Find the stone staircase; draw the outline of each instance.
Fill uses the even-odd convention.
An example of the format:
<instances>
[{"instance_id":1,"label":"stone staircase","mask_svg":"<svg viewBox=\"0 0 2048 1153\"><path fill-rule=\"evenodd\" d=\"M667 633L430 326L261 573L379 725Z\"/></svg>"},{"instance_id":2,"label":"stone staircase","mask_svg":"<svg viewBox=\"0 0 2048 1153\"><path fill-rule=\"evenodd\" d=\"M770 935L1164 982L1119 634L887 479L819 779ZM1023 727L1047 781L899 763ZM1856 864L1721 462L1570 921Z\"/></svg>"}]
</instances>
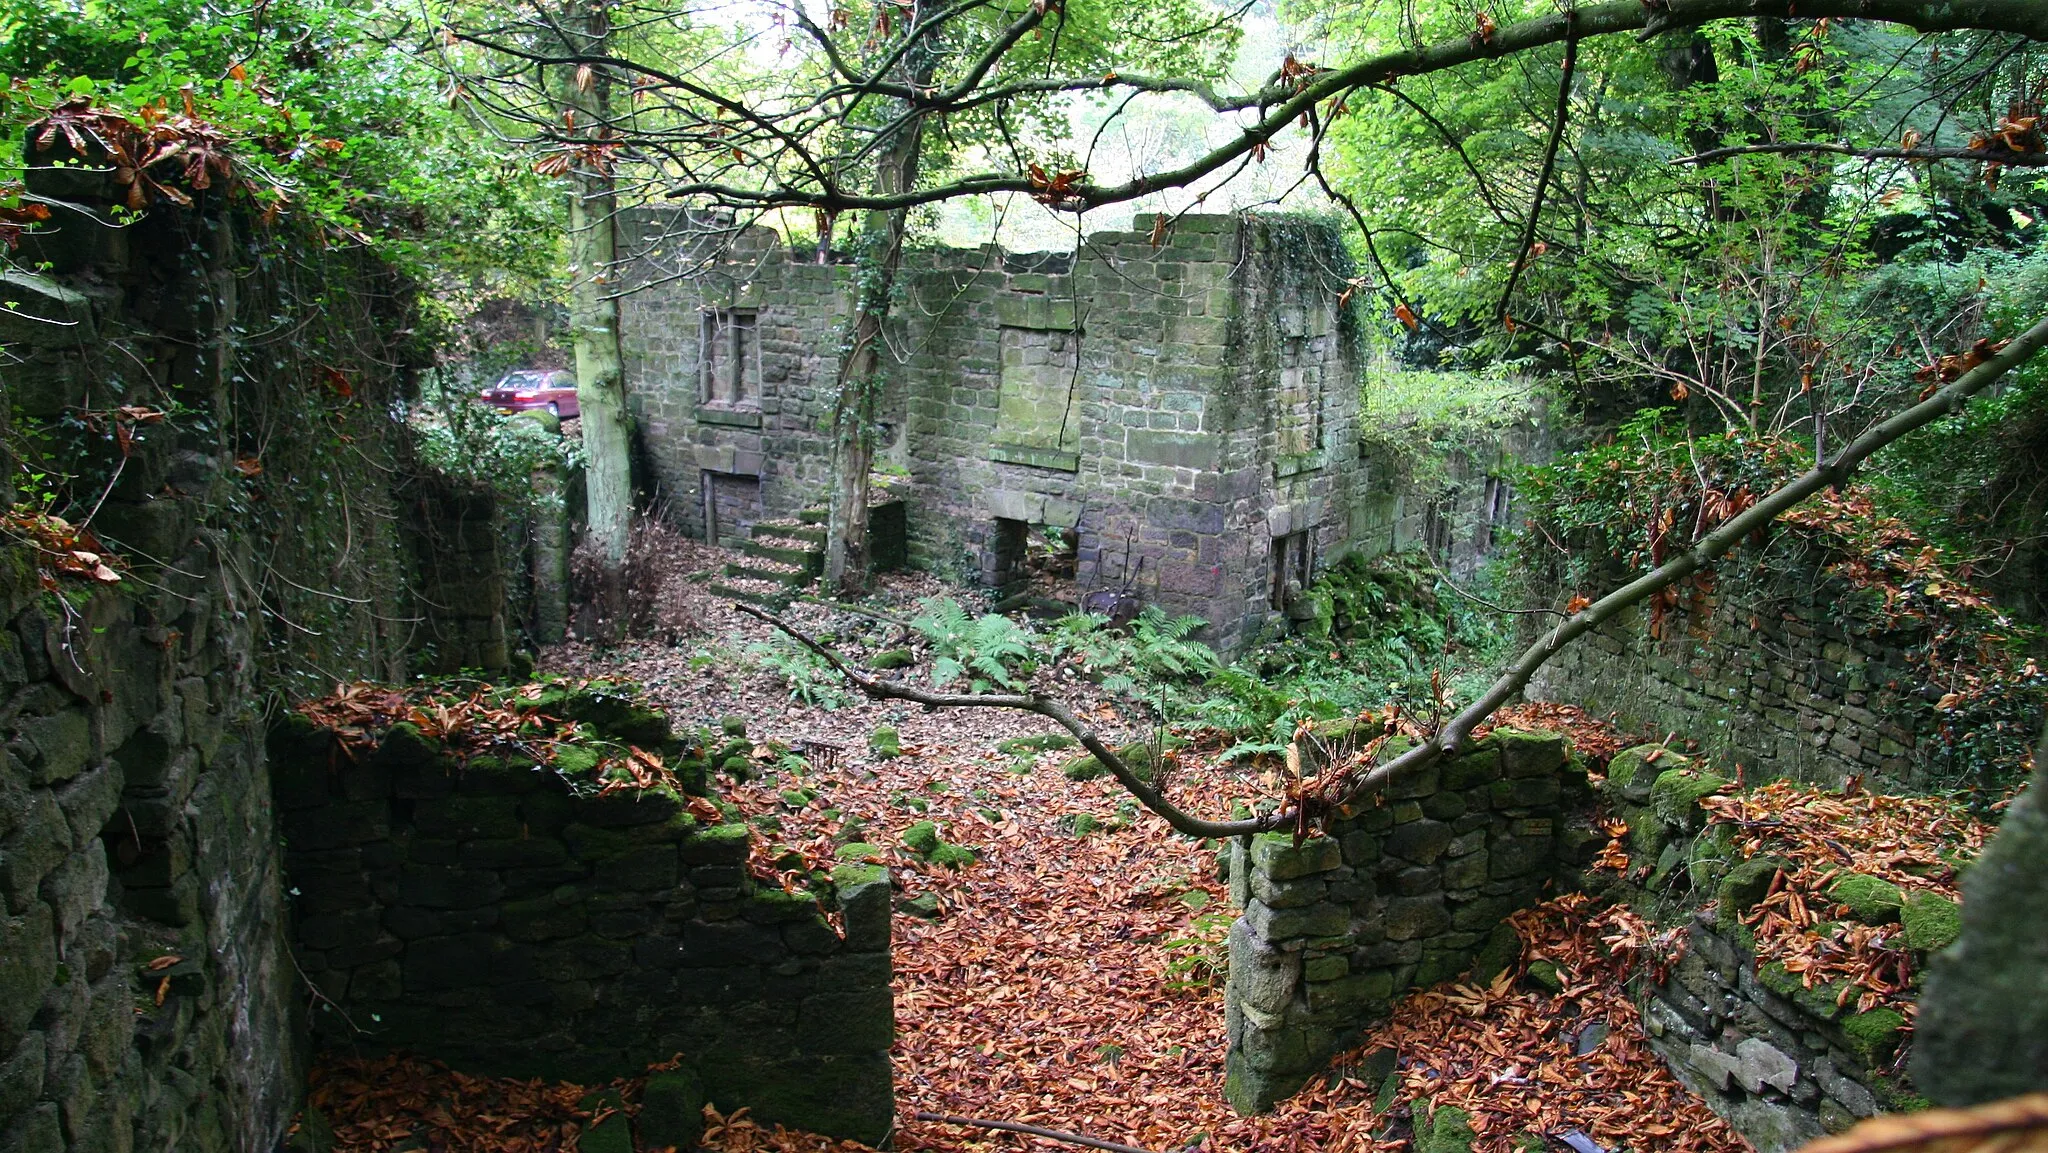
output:
<instances>
[{"instance_id":1,"label":"stone staircase","mask_svg":"<svg viewBox=\"0 0 2048 1153\"><path fill-rule=\"evenodd\" d=\"M820 508L801 509L794 518L759 521L752 525L749 538L740 543L741 559L726 563L723 579L712 581L708 589L716 595L778 612L786 608L799 590L809 586L823 572L827 510Z\"/></svg>"}]
</instances>

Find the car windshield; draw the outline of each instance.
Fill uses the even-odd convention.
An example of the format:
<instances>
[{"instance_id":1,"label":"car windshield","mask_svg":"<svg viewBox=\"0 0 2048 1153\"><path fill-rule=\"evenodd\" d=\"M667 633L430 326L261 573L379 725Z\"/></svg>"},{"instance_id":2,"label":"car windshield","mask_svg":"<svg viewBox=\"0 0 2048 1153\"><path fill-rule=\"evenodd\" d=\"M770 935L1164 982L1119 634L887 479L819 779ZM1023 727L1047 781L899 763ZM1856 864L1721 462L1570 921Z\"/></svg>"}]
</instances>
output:
<instances>
[{"instance_id":1,"label":"car windshield","mask_svg":"<svg viewBox=\"0 0 2048 1153\"><path fill-rule=\"evenodd\" d=\"M529 371L508 373L493 388L507 390L544 388L552 381L549 373Z\"/></svg>"}]
</instances>

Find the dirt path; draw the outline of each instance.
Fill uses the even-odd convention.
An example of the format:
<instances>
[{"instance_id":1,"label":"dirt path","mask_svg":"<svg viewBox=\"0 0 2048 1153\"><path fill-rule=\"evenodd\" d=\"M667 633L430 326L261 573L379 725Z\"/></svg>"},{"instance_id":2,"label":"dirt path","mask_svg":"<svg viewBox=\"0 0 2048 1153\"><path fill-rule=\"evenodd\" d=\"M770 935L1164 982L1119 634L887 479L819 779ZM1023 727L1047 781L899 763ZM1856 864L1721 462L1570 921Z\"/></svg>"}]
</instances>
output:
<instances>
[{"instance_id":1,"label":"dirt path","mask_svg":"<svg viewBox=\"0 0 2048 1153\"><path fill-rule=\"evenodd\" d=\"M932 713L860 700L833 711L798 706L767 678L737 674L731 652L766 638L766 627L710 602L693 606L717 644L700 637L597 656L569 648L550 655L551 670L639 679L681 723L713 723L728 714L748 716L754 740L828 746L817 769L750 784L733 795L748 813L777 812L780 839L825 850L852 819L895 871L905 898L937 896L938 920L898 914L894 931L899 1039L894 1049L902 1150L960 1151L1022 1148L1029 1139L914 1120L919 1111L1039 1124L1154 1149L1323 1150L1404 1148L1399 1124L1380 1142L1370 1102L1380 1087L1338 1074L1265 1117L1238 1118L1223 1101L1224 1006L1203 957L1219 959L1229 916L1213 852L1136 813L1111 781L1070 782L1056 768L1071 752L1021 758L996 751L999 740L1054 731L1042 718L991 711ZM1515 1046L1536 1045L1502 1094L1503 1119L1481 1146L1509 1148L1509 1120L1553 1116L1516 1097L1514 1085L1577 1082L1610 1133L1645 1124L1683 1136L1638 1147L1737 1150L1747 1148L1670 1079L1630 1032L1633 1015L1619 985L1569 1006L1502 988L1449 1013L1441 996L1416 1008L1437 1023L1433 1036L1387 1032L1403 1055L1403 1101L1453 1079L1487 1079L1504 1033ZM926 863L901 845L903 830L928 819L947 841L974 849L979 861L959 871ZM1195 764L1183 769L1183 788L1205 812L1223 812L1254 784ZM1555 1037L1565 1021L1610 1017L1617 1035L1587 1059ZM791 613L811 629L843 635L877 625L802 604ZM930 578L896 577L886 587L907 616L916 597L942 591ZM897 728L907 755L884 759L868 752L868 735L883 724ZM817 797L795 810L782 793L799 784ZM1103 827L1076 836L1075 818L1085 814ZM784 1147L817 1147L789 1134Z\"/></svg>"}]
</instances>

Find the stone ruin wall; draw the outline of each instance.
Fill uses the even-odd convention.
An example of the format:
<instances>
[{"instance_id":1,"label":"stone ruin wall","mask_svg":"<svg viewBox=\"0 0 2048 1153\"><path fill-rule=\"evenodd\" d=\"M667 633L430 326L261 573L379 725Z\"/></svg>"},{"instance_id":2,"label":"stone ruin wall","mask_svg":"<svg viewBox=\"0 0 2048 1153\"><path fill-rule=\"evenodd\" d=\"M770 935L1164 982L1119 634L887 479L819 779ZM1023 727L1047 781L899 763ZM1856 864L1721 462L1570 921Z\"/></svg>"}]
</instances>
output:
<instances>
[{"instance_id":1,"label":"stone ruin wall","mask_svg":"<svg viewBox=\"0 0 2048 1153\"><path fill-rule=\"evenodd\" d=\"M1211 640L1227 650L1269 622L1273 541L1307 533L1317 563L1344 548L1358 496L1357 421L1359 359L1330 268L1343 267L1312 227L1290 219L1184 216L1154 246L1151 217L1140 217L1131 232L1098 232L1075 254L1010 254L994 248L909 253L888 347L899 360L882 407L883 463L907 471L912 563L960 578L995 576L998 522L1079 531L1078 588L1120 589L1211 620ZM758 484L761 516L778 516L821 501L828 490L830 395L852 268L787 254L771 239L695 276L632 293L623 299L629 401L640 424L643 452L671 517L702 534L706 484ZM731 411L699 403L703 310L751 312L758 352L758 411ZM626 241L655 251L668 217L638 216ZM664 265L653 257L639 273L652 280Z\"/></svg>"},{"instance_id":2,"label":"stone ruin wall","mask_svg":"<svg viewBox=\"0 0 2048 1153\"><path fill-rule=\"evenodd\" d=\"M441 1059L469 1071L592 1082L634 1074L679 1055L706 1097L728 1111L744 1106L764 1120L873 1144L885 1138L893 1119L889 877L883 868L844 864L834 873L843 931L830 925L815 900L756 885L746 868L751 832L746 824L701 825L673 794L657 791L578 795L557 773L514 760L475 757L463 766L408 726L396 726L376 749L344 754L331 733L297 721L275 735L272 752L297 963L321 998L313 1015L316 1041L345 1051L398 1049Z\"/></svg>"},{"instance_id":3,"label":"stone ruin wall","mask_svg":"<svg viewBox=\"0 0 2048 1153\"><path fill-rule=\"evenodd\" d=\"M1631 731L1682 734L1719 762L1741 765L1749 781L1777 778L1836 785L1855 774L1909 788L1938 784L1941 770L1934 703L1913 689L1928 679L1924 661L1915 663L1911 652L1928 640L1925 632L1873 628L1843 611L1844 587L1817 573L1757 577L1739 572L1740 557L1723 566L1713 602L1700 616L1682 618L1663 640L1652 636L1646 611L1639 607L1619 614L1539 669L1527 692L1529 699L1577 703Z\"/></svg>"},{"instance_id":4,"label":"stone ruin wall","mask_svg":"<svg viewBox=\"0 0 2048 1153\"><path fill-rule=\"evenodd\" d=\"M1233 840L1229 860L1233 901L1245 911L1231 930L1226 1008L1228 1040L1226 1096L1241 1112L1261 1111L1297 1091L1406 992L1457 977L1484 954L1496 972L1515 954L1507 916L1542 899L1562 860L1588 860L1601 838L1585 820L1567 820L1588 799L1585 772L1567 757L1564 740L1556 735L1499 731L1456 759L1397 778L1365 808L1296 845L1291 834L1273 833Z\"/></svg>"},{"instance_id":5,"label":"stone ruin wall","mask_svg":"<svg viewBox=\"0 0 2048 1153\"><path fill-rule=\"evenodd\" d=\"M1640 975L1636 995L1648 1041L1677 1077L1764 1153L1784 1153L1877 1112L1920 1104L1893 1061L1907 1031L1903 1017L1885 1008L1861 1012L1834 987L1807 988L1780 964L1760 964L1740 915L1765 897L1777 860L1739 861L1726 825L1711 830L1697 801L1728 784L1693 760L1649 745L1616 755L1601 786L1599 812L1625 820L1632 867L1626 875L1586 868L1604 839L1586 776L1555 735L1497 733L1462 757L1390 785L1380 803L1297 845L1289 834L1268 834L1233 842L1228 854L1233 899L1244 911L1229 936L1227 1098L1242 1112L1259 1111L1296 1092L1412 989L1459 977L1484 982L1514 962L1520 950L1505 918L1557 890L1579 890L1626 903L1655 923L1680 929L1683 946L1662 976ZM1927 939L1907 938L1918 971L1953 938L1953 931Z\"/></svg>"}]
</instances>

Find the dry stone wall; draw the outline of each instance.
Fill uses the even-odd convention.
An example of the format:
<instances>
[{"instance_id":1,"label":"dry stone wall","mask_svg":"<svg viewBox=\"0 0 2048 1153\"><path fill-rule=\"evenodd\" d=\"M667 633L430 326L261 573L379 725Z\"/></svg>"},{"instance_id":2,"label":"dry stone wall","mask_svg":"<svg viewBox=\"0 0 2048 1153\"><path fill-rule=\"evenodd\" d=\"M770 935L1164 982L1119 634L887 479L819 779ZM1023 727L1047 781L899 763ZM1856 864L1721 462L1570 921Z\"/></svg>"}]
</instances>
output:
<instances>
[{"instance_id":1,"label":"dry stone wall","mask_svg":"<svg viewBox=\"0 0 2048 1153\"><path fill-rule=\"evenodd\" d=\"M1325 833L1296 842L1290 834L1272 833L1233 841L1229 860L1233 899L1244 911L1229 935L1227 1098L1241 1112L1259 1112L1295 1092L1406 991L1453 978L1478 961L1497 971L1514 955L1515 940L1505 921L1512 912L1539 902L1561 859L1583 861L1597 844L1587 825L1567 819L1587 804L1586 778L1556 735L1497 731L1462 756L1393 781L1370 808L1332 822Z\"/></svg>"},{"instance_id":2,"label":"dry stone wall","mask_svg":"<svg viewBox=\"0 0 2048 1153\"><path fill-rule=\"evenodd\" d=\"M1852 775L1883 778L1905 787L1933 785L1951 771L1943 762L1934 703L1924 659L1915 655L1930 639L1923 631L1875 627L1847 611L1855 592L1817 573L1746 577L1731 563L1718 582L1713 603L1699 615L1667 629L1665 638L1654 638L1643 610L1626 610L1543 666L1527 691L1530 699L1572 702L1613 718L1627 730L1683 733L1721 763L1742 765L1748 778L1839 784Z\"/></svg>"},{"instance_id":3,"label":"dry stone wall","mask_svg":"<svg viewBox=\"0 0 2048 1153\"><path fill-rule=\"evenodd\" d=\"M1764 1153L1782 1153L1883 1110L1911 1107L1919 1102L1892 1062L1906 1035L1906 1019L1888 1007L1859 1012L1857 999L1838 984L1808 985L1778 962L1759 963L1752 936L1740 917L1766 896L1782 861L1768 856L1745 860L1735 851L1733 826L1708 824L1698 801L1730 786L1698 761L1652 745L1620 752L1611 762L1602 788L1606 808L1629 825L1627 849L1640 864L1623 878L1608 871L1589 871L1578 878L1584 888L1621 900L1683 933L1682 949L1661 978L1649 973L1641 985L1644 1029L1676 1075ZM1956 907L1932 894L1913 901L1912 926L1894 928L1895 947L1914 949L1913 970L1953 940ZM1878 897L1857 914L1881 922L1900 919L1898 891L1869 878L1865 886Z\"/></svg>"},{"instance_id":4,"label":"dry stone wall","mask_svg":"<svg viewBox=\"0 0 2048 1153\"><path fill-rule=\"evenodd\" d=\"M210 198L114 228L76 206L121 202L105 165L32 172L32 188L53 204L53 230L24 237L20 263L42 271L8 273L0 336L9 449L54 456L55 465L0 459L0 503L46 495L12 490L24 472L80 475L97 507L89 525L124 579L103 585L43 571L51 557L12 544L0 549L0 1148L46 1153L176 1149L181 1153L268 1153L287 1126L301 1091L303 995L284 944L280 866L266 780L261 700L309 664L339 676L387 674L401 667L403 638L383 630L385 580L401 571L386 500L369 486L348 495L355 520L344 525L335 484L282 409L306 403L310 380L290 366L304 341L349 378L364 407L390 395L405 357L385 327L404 308L381 269L336 257L302 282L279 230L258 234ZM385 409L346 406L331 395L326 426L354 435L351 462L387 459ZM247 356L242 337L291 314L295 349ZM351 303L313 316L294 295L313 280ZM350 566L330 566L322 544L352 529ZM268 526L334 500L334 521L309 514L283 539ZM303 642L287 656L277 631L289 615ZM124 407L166 415L122 426ZM237 438L276 429L260 446Z\"/></svg>"},{"instance_id":5,"label":"dry stone wall","mask_svg":"<svg viewBox=\"0 0 2048 1153\"><path fill-rule=\"evenodd\" d=\"M680 1054L712 1101L807 1130L878 1144L893 1123L889 878L879 867L841 866L834 876L843 932L829 925L816 900L756 886L747 870L748 825L698 823L675 794L660 790L598 793L528 761L475 757L461 765L409 725L396 725L375 750L344 755L330 733L296 721L273 738L273 763L294 916L292 935L297 961L326 1007L314 1013L317 1039L334 1046L396 1048L437 1057L465 1070L592 1081L633 1074Z\"/></svg>"},{"instance_id":6,"label":"dry stone wall","mask_svg":"<svg viewBox=\"0 0 2048 1153\"><path fill-rule=\"evenodd\" d=\"M1231 648L1277 619L1275 555L1291 541L1309 568L1342 551L1358 491L1358 358L1350 313L1338 304L1346 259L1332 232L1300 219L1181 216L1155 238L1153 217L1141 217L1130 232L1098 232L1076 253L1010 254L997 249L919 251L906 255L904 294L887 340L895 360L880 411L883 464L908 475L910 562L963 577L1007 571L996 559L1008 525L1076 533L1079 587L1122 591L1209 619L1212 642ZM768 238L678 280L674 257L650 256L639 271L653 285L622 300L628 391L649 465L672 517L702 533L710 500L736 485L755 497L762 518L820 503L828 490L831 393L853 266L816 263ZM706 386L705 348L726 322L752 326L760 394ZM629 242L657 254L674 215L640 214L627 224Z\"/></svg>"}]
</instances>

